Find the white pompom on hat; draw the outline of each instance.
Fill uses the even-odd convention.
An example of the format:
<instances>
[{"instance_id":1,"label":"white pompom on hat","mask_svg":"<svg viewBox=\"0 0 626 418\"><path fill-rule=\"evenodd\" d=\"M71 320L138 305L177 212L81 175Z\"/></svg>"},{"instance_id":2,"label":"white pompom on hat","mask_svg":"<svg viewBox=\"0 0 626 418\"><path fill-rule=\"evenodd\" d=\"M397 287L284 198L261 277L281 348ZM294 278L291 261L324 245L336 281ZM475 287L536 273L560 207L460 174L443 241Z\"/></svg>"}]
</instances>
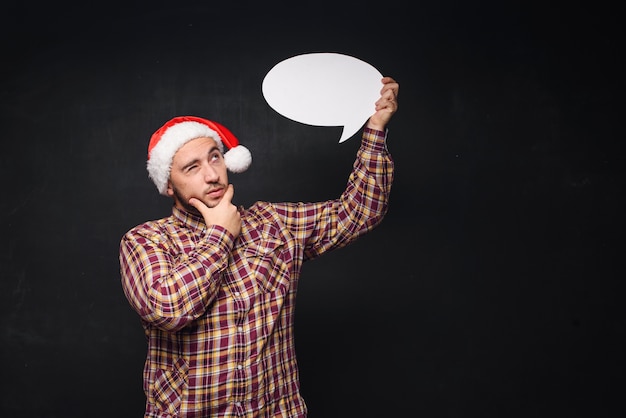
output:
<instances>
[{"instance_id":1,"label":"white pompom on hat","mask_svg":"<svg viewBox=\"0 0 626 418\"><path fill-rule=\"evenodd\" d=\"M160 194L166 195L173 157L177 150L190 140L202 137L213 138L224 155L225 163L228 170L235 173L243 172L250 166L252 159L250 151L239 143L238 139L225 127L219 123L195 116L180 116L172 119L167 122L153 134L149 142L147 168L149 176L155 184ZM228 150L224 153L225 146Z\"/></svg>"}]
</instances>

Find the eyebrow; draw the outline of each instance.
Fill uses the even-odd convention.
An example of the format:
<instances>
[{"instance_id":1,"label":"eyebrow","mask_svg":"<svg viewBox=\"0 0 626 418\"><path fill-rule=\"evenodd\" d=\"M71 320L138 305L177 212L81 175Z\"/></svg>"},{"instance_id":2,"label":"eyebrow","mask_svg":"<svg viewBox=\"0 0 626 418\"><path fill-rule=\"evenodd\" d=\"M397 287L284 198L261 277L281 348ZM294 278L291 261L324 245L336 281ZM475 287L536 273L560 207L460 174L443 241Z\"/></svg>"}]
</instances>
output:
<instances>
[{"instance_id":1,"label":"eyebrow","mask_svg":"<svg viewBox=\"0 0 626 418\"><path fill-rule=\"evenodd\" d=\"M181 170L185 170L189 167L199 162L199 159L196 158L188 162L181 167Z\"/></svg>"}]
</instances>

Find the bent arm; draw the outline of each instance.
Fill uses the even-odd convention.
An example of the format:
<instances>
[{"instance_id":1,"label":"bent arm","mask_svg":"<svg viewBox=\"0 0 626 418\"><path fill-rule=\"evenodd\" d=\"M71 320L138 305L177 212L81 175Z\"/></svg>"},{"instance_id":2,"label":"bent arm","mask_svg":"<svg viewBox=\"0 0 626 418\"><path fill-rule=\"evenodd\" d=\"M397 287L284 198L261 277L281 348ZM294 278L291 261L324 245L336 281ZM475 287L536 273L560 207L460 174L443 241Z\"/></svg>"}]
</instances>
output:
<instances>
[{"instance_id":1,"label":"bent arm","mask_svg":"<svg viewBox=\"0 0 626 418\"><path fill-rule=\"evenodd\" d=\"M121 240L119 257L123 290L131 306L140 316L142 320L154 326L167 331L175 331L184 327L203 314L215 298L220 287L222 270L226 268L229 254L234 241L226 230L218 226L208 229L205 239L198 242L195 248L188 251L173 251L170 244L157 231L147 228L130 230Z\"/></svg>"}]
</instances>

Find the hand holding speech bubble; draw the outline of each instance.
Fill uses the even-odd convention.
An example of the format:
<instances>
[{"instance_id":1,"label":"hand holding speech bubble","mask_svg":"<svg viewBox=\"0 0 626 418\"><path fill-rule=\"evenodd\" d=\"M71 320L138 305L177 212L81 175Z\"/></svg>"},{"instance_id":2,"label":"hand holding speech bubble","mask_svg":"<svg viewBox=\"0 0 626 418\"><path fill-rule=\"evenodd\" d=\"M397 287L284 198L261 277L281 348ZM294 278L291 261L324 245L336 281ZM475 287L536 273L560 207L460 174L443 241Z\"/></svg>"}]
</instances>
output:
<instances>
[{"instance_id":1,"label":"hand holding speech bubble","mask_svg":"<svg viewBox=\"0 0 626 418\"><path fill-rule=\"evenodd\" d=\"M350 56L334 53L312 53L295 56L280 62L267 73L262 84L262 92L268 104L281 115L301 123L318 126L344 126L339 142L343 142L355 134L375 111L375 103L380 96L382 74L375 68L366 62Z\"/></svg>"}]
</instances>

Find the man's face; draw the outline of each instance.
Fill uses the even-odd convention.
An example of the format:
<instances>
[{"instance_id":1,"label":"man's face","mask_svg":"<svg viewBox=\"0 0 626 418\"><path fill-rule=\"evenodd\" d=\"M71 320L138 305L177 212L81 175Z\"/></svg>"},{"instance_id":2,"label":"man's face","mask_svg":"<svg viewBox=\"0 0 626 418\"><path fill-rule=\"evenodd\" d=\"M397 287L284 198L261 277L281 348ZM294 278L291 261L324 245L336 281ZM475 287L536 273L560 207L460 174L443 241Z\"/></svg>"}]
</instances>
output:
<instances>
[{"instance_id":1,"label":"man's face","mask_svg":"<svg viewBox=\"0 0 626 418\"><path fill-rule=\"evenodd\" d=\"M227 170L223 156L213 138L203 137L186 142L176 153L173 158L168 185L167 194L174 198L176 206L184 210L198 212L188 203L190 198L194 197L200 200L209 207L213 207L219 203L225 193L228 183Z\"/></svg>"}]
</instances>

